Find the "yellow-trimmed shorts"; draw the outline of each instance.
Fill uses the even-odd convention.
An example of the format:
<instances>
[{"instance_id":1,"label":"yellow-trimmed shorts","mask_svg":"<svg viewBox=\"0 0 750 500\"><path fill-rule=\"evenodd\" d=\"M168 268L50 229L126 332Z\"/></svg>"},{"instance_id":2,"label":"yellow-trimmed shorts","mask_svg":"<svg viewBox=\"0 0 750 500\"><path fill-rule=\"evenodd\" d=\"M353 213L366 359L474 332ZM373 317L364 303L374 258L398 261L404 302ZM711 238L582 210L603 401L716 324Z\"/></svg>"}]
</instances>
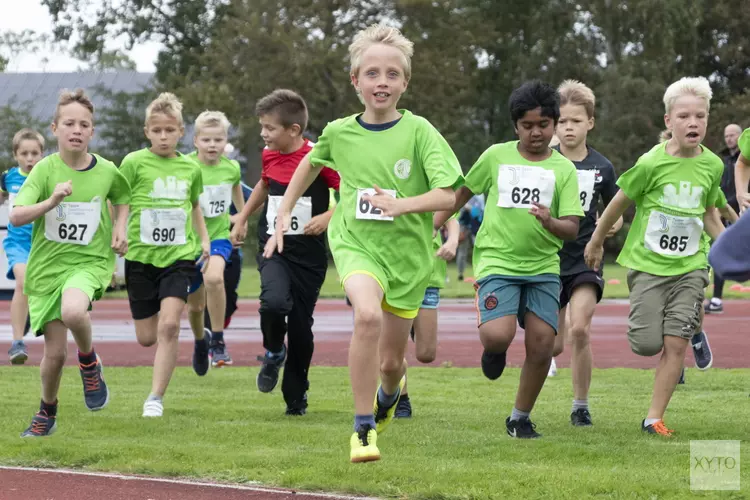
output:
<instances>
[{"instance_id":1,"label":"yellow-trimmed shorts","mask_svg":"<svg viewBox=\"0 0 750 500\"><path fill-rule=\"evenodd\" d=\"M385 295L381 303L382 310L404 319L415 319L419 312L419 307L415 309L404 309L395 307L388 304ZM355 270L348 273L342 277L341 281L342 287L348 278L355 275L365 275L374 279L378 284L385 294L385 288L380 278L370 271L362 270Z\"/></svg>"},{"instance_id":2,"label":"yellow-trimmed shorts","mask_svg":"<svg viewBox=\"0 0 750 500\"><path fill-rule=\"evenodd\" d=\"M88 296L90 301L99 299L104 291L105 286L96 274L86 270L77 269L72 272L58 288L46 295L28 295L29 314L31 321L31 330L37 336L43 335L46 324L56 320L62 320L61 307L63 293L68 289L73 288L81 290Z\"/></svg>"}]
</instances>

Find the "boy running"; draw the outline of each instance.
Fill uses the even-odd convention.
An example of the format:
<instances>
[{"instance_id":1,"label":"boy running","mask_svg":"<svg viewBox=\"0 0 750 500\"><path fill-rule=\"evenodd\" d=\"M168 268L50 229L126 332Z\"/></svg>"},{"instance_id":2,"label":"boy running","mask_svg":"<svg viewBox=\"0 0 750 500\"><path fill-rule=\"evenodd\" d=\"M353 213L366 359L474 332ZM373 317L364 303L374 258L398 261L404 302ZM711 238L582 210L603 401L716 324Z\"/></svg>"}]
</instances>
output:
<instances>
[{"instance_id":1,"label":"boy running","mask_svg":"<svg viewBox=\"0 0 750 500\"><path fill-rule=\"evenodd\" d=\"M122 255L128 250L125 232L130 191L127 181L114 164L103 158L88 152L88 145L94 133L93 105L81 89L74 92L63 92L58 102L51 129L58 140L59 152L40 161L31 171L16 197L10 221L17 228L33 222L32 239L24 290L28 296L32 330L36 336L44 335L45 347L41 364L42 396L40 409L21 437L37 437L51 435L56 430L57 397L67 350L67 330L71 331L78 347L79 368L84 388L84 398L87 408L92 411L102 410L109 402L109 392L102 376L102 365L92 346L92 327L89 312L93 301L99 299L109 284L114 268L115 256L112 250ZM108 201L114 205L116 224L114 231Z\"/></svg>"},{"instance_id":2,"label":"boy running","mask_svg":"<svg viewBox=\"0 0 750 500\"><path fill-rule=\"evenodd\" d=\"M210 243L199 201L203 189L200 166L175 150L184 131L181 102L171 93L163 93L147 107L144 132L152 144L150 148L130 153L123 159L120 170L128 180L132 189L131 214L128 226L128 252L126 256L125 275L129 301L138 341L144 348L157 344L151 392L143 406L143 417L161 417L163 413L163 398L177 362L180 320L192 284L200 281L195 259L196 249L200 248L199 264L207 261L210 254ZM193 362L194 369L200 376L208 370L208 356L209 340L200 327L195 334L196 347Z\"/></svg>"},{"instance_id":3,"label":"boy running","mask_svg":"<svg viewBox=\"0 0 750 500\"><path fill-rule=\"evenodd\" d=\"M604 282L601 268L596 272L587 267L584 260L583 251L595 228L600 200L607 206L617 192L616 173L610 161L587 144L588 133L594 126L595 96L591 89L582 83L574 80L565 80L558 89L560 96L560 118L555 132L561 143L555 148L574 164L577 170L580 203L585 215L580 223L577 239L565 243L559 253L561 284L559 325L553 355L557 357L563 350L566 339L571 345L571 366L574 397L570 417L573 426L591 426L592 422L588 404L588 397L592 373L592 355L590 343L590 326L596 306L603 298ZM606 237L612 237L621 227L623 222L621 217Z\"/></svg>"},{"instance_id":4,"label":"boy running","mask_svg":"<svg viewBox=\"0 0 750 500\"><path fill-rule=\"evenodd\" d=\"M258 268L261 278L260 317L265 355L259 358L262 363L256 382L259 392L270 393L278 383L279 370L285 365L282 387L282 392L287 406L286 415L303 416L308 406L307 393L309 387L308 374L314 348L312 327L314 310L321 287L325 279L328 263L325 235L333 210L329 210L330 195L329 188L339 189L339 174L325 167L319 176L306 190L294 207L284 253L276 253L275 231L279 205L297 168L314 146L302 136L306 128L308 117L306 104L302 97L290 90L279 89L259 100L255 108L261 127L261 135L266 145L262 155L262 174L244 209L239 215L233 232L237 240L245 239L247 217L263 206L258 226ZM288 347L283 343L287 334Z\"/></svg>"},{"instance_id":5,"label":"boy running","mask_svg":"<svg viewBox=\"0 0 750 500\"><path fill-rule=\"evenodd\" d=\"M239 165L222 155L228 140L229 122L224 113L216 111L205 111L199 115L195 122L195 131L194 144L197 151L188 156L200 165L204 190L200 197L200 204L210 240L211 252L203 279L205 286L198 289L189 301L197 301L203 306L207 303L211 329L206 333L210 341L209 353L213 367L218 367L232 364L232 360L227 351L223 335L227 297L224 284L224 271L231 258L233 247L229 239L230 233L230 207L233 203L241 211L244 206L244 198L240 183L241 175ZM190 320L194 331L204 328L203 307L200 308L201 313ZM196 343L196 349L200 349L201 343Z\"/></svg>"},{"instance_id":6,"label":"boy running","mask_svg":"<svg viewBox=\"0 0 750 500\"><path fill-rule=\"evenodd\" d=\"M365 107L364 112L329 123L308 157L302 160L291 181L279 208L276 234L282 235L291 228L293 208L302 194L316 179L324 166L337 170L341 176L341 199L335 210L329 233L329 244L346 293L354 308L354 330L349 351L349 367L355 407L354 431L350 439L350 460L355 463L380 459L377 439L391 422L404 380L404 356L412 323L418 312L433 269L432 248L432 212L452 209L455 189L463 182L459 163L446 141L427 120L396 107L410 80L413 45L396 28L374 25L357 34L349 48L351 67L351 81ZM277 250L282 253L289 238L277 238ZM378 390L378 371L381 376L381 386Z\"/></svg>"},{"instance_id":7,"label":"boy running","mask_svg":"<svg viewBox=\"0 0 750 500\"><path fill-rule=\"evenodd\" d=\"M507 435L516 438L540 438L529 417L547 376L557 332L561 285L559 251L565 241L574 241L578 233L579 218L583 216L575 166L558 151L548 148L560 116L559 95L554 87L538 81L531 81L514 90L509 100L510 116L519 140L494 145L484 152L466 176L466 185L456 193L456 211L476 193L485 193L487 201L483 220L476 241L474 257L479 335L484 347L481 363L484 375L491 380L497 380L505 370L507 350L515 337L517 322L525 331L526 356L514 407L506 422Z\"/></svg>"},{"instance_id":8,"label":"boy running","mask_svg":"<svg viewBox=\"0 0 750 500\"><path fill-rule=\"evenodd\" d=\"M27 263L31 249L32 231L32 224L17 227L9 222L7 230L7 235L3 242L3 246L8 262L7 278L15 281L15 288L11 304L11 321L13 342L8 353L11 364L23 364L28 358L28 351L23 339L29 328L28 319L28 297L23 293ZM20 189L34 166L41 160L45 142L43 136L34 130L26 128L15 133L12 143L13 155L19 166L12 168L0 176L0 190L8 196L9 216L12 212L15 200Z\"/></svg>"},{"instance_id":9,"label":"boy running","mask_svg":"<svg viewBox=\"0 0 750 500\"><path fill-rule=\"evenodd\" d=\"M651 405L641 427L643 431L667 437L674 433L663 422L664 414L681 374L685 352L689 341L699 328L705 287L709 284L706 253L700 249L703 230L713 225L710 219L713 207L718 206L729 221L732 217L719 193L723 161L700 143L705 136L712 92L706 78L684 78L667 87L664 97L666 127L672 131L672 138L656 146L637 161L636 165L622 175L617 182L620 189L603 214L585 250L586 264L594 270L599 270L603 252L602 245L607 232L632 203L636 203L636 213L618 262L629 269L628 282L631 304L628 336L632 352L645 356L661 355L655 378Z\"/></svg>"}]
</instances>

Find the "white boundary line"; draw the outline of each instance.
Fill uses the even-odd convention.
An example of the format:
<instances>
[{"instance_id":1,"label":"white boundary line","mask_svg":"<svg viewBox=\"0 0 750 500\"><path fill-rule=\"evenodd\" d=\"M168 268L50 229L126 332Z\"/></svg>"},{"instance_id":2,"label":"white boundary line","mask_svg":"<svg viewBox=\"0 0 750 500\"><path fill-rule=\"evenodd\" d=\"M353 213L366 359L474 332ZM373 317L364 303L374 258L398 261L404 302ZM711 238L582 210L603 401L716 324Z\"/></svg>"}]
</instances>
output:
<instances>
[{"instance_id":1,"label":"white boundary line","mask_svg":"<svg viewBox=\"0 0 750 500\"><path fill-rule=\"evenodd\" d=\"M54 474L63 474L77 476L97 477L109 479L132 481L152 482L223 489L256 492L264 493L291 494L302 497L313 497L315 496L335 500L377 500L372 497L367 497L351 496L338 494L309 492L252 486L247 486L174 479L126 475L109 473L88 472L63 469L53 469L25 467L4 466L0 465L0 471L6 470L13 471L40 472Z\"/></svg>"}]
</instances>

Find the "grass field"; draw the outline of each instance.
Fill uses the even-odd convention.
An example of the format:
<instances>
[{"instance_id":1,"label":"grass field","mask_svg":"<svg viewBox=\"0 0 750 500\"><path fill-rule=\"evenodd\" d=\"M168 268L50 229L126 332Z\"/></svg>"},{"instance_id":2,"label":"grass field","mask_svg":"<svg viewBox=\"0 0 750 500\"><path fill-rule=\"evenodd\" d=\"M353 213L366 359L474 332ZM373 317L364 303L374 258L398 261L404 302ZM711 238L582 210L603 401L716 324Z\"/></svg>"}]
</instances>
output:
<instances>
[{"instance_id":1,"label":"grass field","mask_svg":"<svg viewBox=\"0 0 750 500\"><path fill-rule=\"evenodd\" d=\"M571 400L570 371L564 369L546 384L532 417L545 437L528 443L506 437L503 422L511 410L520 370L510 368L497 383L484 380L479 369L419 368L410 371L414 419L395 422L381 437L379 444L384 458L378 463L352 465L348 463L348 442L351 431L351 399L346 368L314 368L311 372L310 411L306 417L289 418L283 415L283 401L278 391L266 396L255 389L256 368L213 370L204 378L197 378L189 368L178 368L170 386L163 419L145 420L140 417L142 403L150 388L151 368L106 368L106 376L113 395L109 407L98 413L85 411L80 378L75 369L66 368L61 390L57 433L49 439L23 440L17 436L28 424L38 402L39 370L32 367L0 367L0 388L6 399L0 407L0 463L11 465L61 467L238 482L259 481L267 485L366 494L392 498L425 499L509 498L514 499L613 498L682 499L694 496L690 489L690 439L745 439L749 433L747 385L750 370L712 370L703 374L691 369L688 384L678 388L665 421L678 433L672 440L646 435L638 429L650 398L653 371L614 369L594 371L591 403L595 426L589 429L571 428L568 418ZM747 498L748 473L744 473L743 492L704 492L699 498Z\"/></svg>"},{"instance_id":2,"label":"grass field","mask_svg":"<svg viewBox=\"0 0 750 500\"><path fill-rule=\"evenodd\" d=\"M606 284L604 298L615 299L623 299L628 298L628 293L626 277L628 270L616 264L612 263L604 266L604 276L606 281L614 279L618 280L620 284ZM459 282L457 276L457 267L451 263L448 267L448 281L445 288L441 292L441 297L448 298L470 298L474 296L473 284L469 282ZM240 298L255 298L259 296L260 290L260 277L255 267L246 266L243 270L239 291ZM331 263L320 294L321 298L343 298L344 294L339 282L340 277ZM724 299L750 298L750 294L733 291L728 288L734 283L729 281L725 287ZM127 296L123 290L106 294L112 298L123 298ZM465 270L465 277L473 277L473 272L470 266ZM714 290L710 286L706 296L710 298Z\"/></svg>"}]
</instances>

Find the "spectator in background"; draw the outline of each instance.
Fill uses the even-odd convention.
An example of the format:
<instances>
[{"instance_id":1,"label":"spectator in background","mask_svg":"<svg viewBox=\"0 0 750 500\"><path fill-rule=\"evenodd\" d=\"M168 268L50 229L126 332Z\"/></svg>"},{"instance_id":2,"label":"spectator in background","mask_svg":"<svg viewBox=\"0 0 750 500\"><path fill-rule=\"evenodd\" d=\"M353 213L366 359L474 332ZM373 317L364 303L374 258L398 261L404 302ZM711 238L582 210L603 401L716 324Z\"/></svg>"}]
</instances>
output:
<instances>
[{"instance_id":1,"label":"spectator in background","mask_svg":"<svg viewBox=\"0 0 750 500\"><path fill-rule=\"evenodd\" d=\"M466 264L468 259L469 253L473 248L475 239L483 218L484 210L484 195L475 195L461 210L459 214L460 233L459 240L460 241L456 257L458 270L458 280L463 281Z\"/></svg>"},{"instance_id":2,"label":"spectator in background","mask_svg":"<svg viewBox=\"0 0 750 500\"><path fill-rule=\"evenodd\" d=\"M739 155L738 140L743 128L736 124L730 124L725 127L724 133L724 137L726 148L722 153L722 158L724 162L724 172L721 181L721 188L726 197L728 204L739 214L739 208L736 196L735 177L735 167ZM722 299L723 295L724 281L717 273L714 273L714 285L713 296L705 306L705 314L718 313L723 313L723 308ZM725 226L728 224L724 221Z\"/></svg>"}]
</instances>

